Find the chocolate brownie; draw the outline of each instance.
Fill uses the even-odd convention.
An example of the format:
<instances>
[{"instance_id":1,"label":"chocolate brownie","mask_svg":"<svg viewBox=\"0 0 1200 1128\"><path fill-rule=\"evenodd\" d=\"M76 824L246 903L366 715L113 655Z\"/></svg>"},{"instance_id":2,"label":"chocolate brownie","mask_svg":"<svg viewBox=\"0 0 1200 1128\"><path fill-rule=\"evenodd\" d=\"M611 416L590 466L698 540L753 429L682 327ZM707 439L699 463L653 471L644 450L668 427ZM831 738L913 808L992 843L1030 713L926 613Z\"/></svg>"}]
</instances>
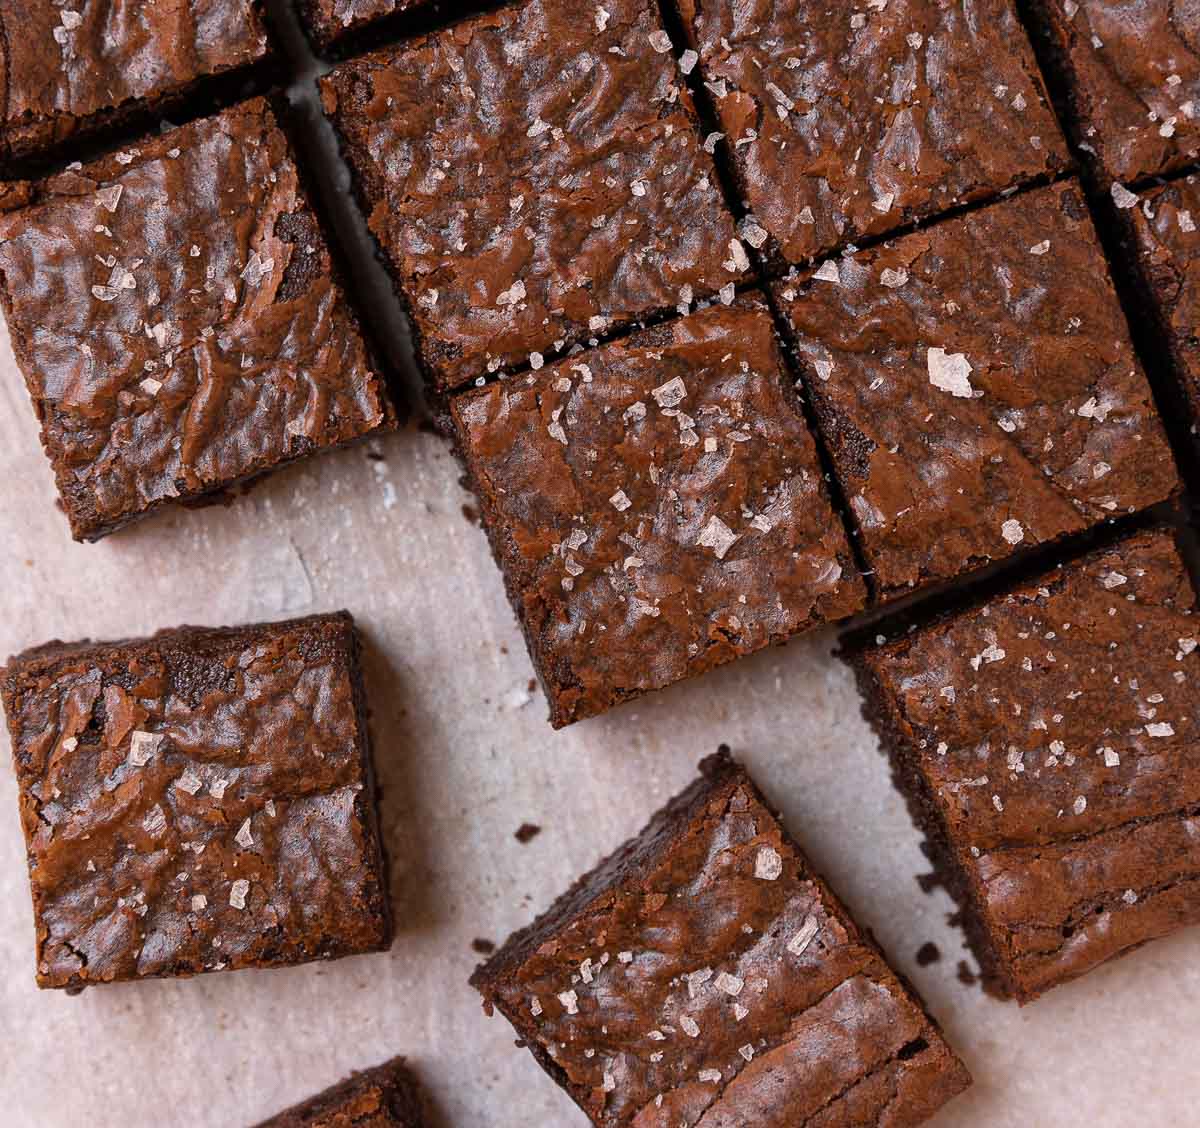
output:
<instances>
[{"instance_id":1,"label":"chocolate brownie","mask_svg":"<svg viewBox=\"0 0 1200 1128\"><path fill-rule=\"evenodd\" d=\"M748 296L613 342L523 377L512 377L452 399L451 411L459 447L483 510L483 519L548 699L555 728L589 716L650 690L659 689L862 608L865 593L842 524L831 508L814 444L785 371L769 312L760 298Z\"/></svg>"},{"instance_id":2,"label":"chocolate brownie","mask_svg":"<svg viewBox=\"0 0 1200 1128\"><path fill-rule=\"evenodd\" d=\"M397 1057L379 1066L352 1075L321 1093L259 1124L257 1128L422 1128L425 1122L415 1079L403 1058Z\"/></svg>"},{"instance_id":3,"label":"chocolate brownie","mask_svg":"<svg viewBox=\"0 0 1200 1128\"><path fill-rule=\"evenodd\" d=\"M1065 107L1064 118L1081 149L1090 156L1100 177L1107 182L1127 183L1184 166L1200 154L1200 6L1178 0L1026 0L1048 50L1048 66L1059 76Z\"/></svg>"},{"instance_id":4,"label":"chocolate brownie","mask_svg":"<svg viewBox=\"0 0 1200 1128\"><path fill-rule=\"evenodd\" d=\"M1200 216L1200 185L1193 176L1144 191L1133 207L1122 210L1132 228L1132 242L1139 269L1143 307L1155 331L1156 342L1164 349L1189 406L1193 433L1200 418L1200 234L1196 233Z\"/></svg>"},{"instance_id":5,"label":"chocolate brownie","mask_svg":"<svg viewBox=\"0 0 1200 1128\"><path fill-rule=\"evenodd\" d=\"M516 933L472 978L488 1009L499 1008L546 1071L563 1086L597 1126L651 1128L860 1124L917 1125L971 1083L969 1075L910 989L901 982L792 841L745 771L722 752L701 764L702 777L654 816L646 829L580 880L534 923Z\"/></svg>"},{"instance_id":6,"label":"chocolate brownie","mask_svg":"<svg viewBox=\"0 0 1200 1128\"><path fill-rule=\"evenodd\" d=\"M164 504L213 494L310 452L335 446L393 425L394 411L333 270L330 254L297 173L289 146L265 101L256 99L36 184L10 196L19 207L0 216L0 293L18 362L23 370L72 532L77 539L95 539Z\"/></svg>"},{"instance_id":7,"label":"chocolate brownie","mask_svg":"<svg viewBox=\"0 0 1200 1128\"><path fill-rule=\"evenodd\" d=\"M0 0L0 162L38 156L74 135L118 125L132 113L164 114L203 77L243 68L267 57L269 47L262 17L262 0L160 0L156 3L115 3L103 0Z\"/></svg>"},{"instance_id":8,"label":"chocolate brownie","mask_svg":"<svg viewBox=\"0 0 1200 1128\"><path fill-rule=\"evenodd\" d=\"M433 0L298 0L302 16L318 47L327 48L343 36L360 29L375 20L387 15L414 10L427 6Z\"/></svg>"},{"instance_id":9,"label":"chocolate brownie","mask_svg":"<svg viewBox=\"0 0 1200 1128\"><path fill-rule=\"evenodd\" d=\"M861 545L883 599L958 577L971 569L1168 498L1178 485L1174 465L1078 184L1068 182L1033 190L865 251L826 261L818 270L778 284L775 292L795 334L820 424L861 535Z\"/></svg>"},{"instance_id":10,"label":"chocolate brownie","mask_svg":"<svg viewBox=\"0 0 1200 1128\"><path fill-rule=\"evenodd\" d=\"M76 990L103 982L297 963L383 949L390 944L391 926L376 817L357 640L350 615L342 613L233 629L179 628L147 639L105 643L48 644L10 659L0 683L12 744L30 872L37 939L37 984Z\"/></svg>"},{"instance_id":11,"label":"chocolate brownie","mask_svg":"<svg viewBox=\"0 0 1200 1128\"><path fill-rule=\"evenodd\" d=\"M874 723L892 759L896 779L929 839L935 864L962 908L986 981L995 992L1024 1001L1200 917L1200 751L1195 683L1200 672L1193 588L1169 532L1137 534L894 641L849 649Z\"/></svg>"},{"instance_id":12,"label":"chocolate brownie","mask_svg":"<svg viewBox=\"0 0 1200 1128\"><path fill-rule=\"evenodd\" d=\"M619 0L582 8L568 0L529 0L345 64L320 80L324 104L339 133L375 234L413 317L419 361L435 390L451 389L498 369L539 362L541 357L617 326L692 303L744 278L749 262L717 183L654 0Z\"/></svg>"},{"instance_id":13,"label":"chocolate brownie","mask_svg":"<svg viewBox=\"0 0 1200 1128\"><path fill-rule=\"evenodd\" d=\"M1026 36L1009 0L902 0L840 7L811 2L744 5L732 0L676 0L693 49L683 65L697 65L723 128L739 190L755 219L745 234L769 253L799 264L851 241L890 230L1067 167L1070 161Z\"/></svg>"}]
</instances>

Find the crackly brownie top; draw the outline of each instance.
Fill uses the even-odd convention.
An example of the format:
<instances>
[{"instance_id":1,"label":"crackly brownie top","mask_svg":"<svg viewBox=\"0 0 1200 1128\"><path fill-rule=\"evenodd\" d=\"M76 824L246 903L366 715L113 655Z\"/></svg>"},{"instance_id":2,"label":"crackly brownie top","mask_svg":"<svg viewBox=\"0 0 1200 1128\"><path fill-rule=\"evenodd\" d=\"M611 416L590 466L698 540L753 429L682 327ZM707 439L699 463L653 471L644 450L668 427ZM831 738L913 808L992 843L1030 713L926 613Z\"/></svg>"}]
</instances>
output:
<instances>
[{"instance_id":1,"label":"crackly brownie top","mask_svg":"<svg viewBox=\"0 0 1200 1128\"><path fill-rule=\"evenodd\" d=\"M1067 71L1071 106L1082 146L1094 154L1104 174L1113 181L1130 182L1189 163L1196 158L1200 138L1200 6L1184 0L1037 0L1037 8L1047 22Z\"/></svg>"},{"instance_id":2,"label":"crackly brownie top","mask_svg":"<svg viewBox=\"0 0 1200 1128\"><path fill-rule=\"evenodd\" d=\"M632 319L704 296L741 277L748 264L701 141L653 0L622 0L581 8L568 0L530 0L462 23L435 35L346 64L322 80L323 95L367 199L372 229L380 239L415 318L422 362L433 382L446 389Z\"/></svg>"},{"instance_id":3,"label":"crackly brownie top","mask_svg":"<svg viewBox=\"0 0 1200 1128\"><path fill-rule=\"evenodd\" d=\"M706 775L669 805L643 833L589 875L532 927L517 935L475 977L486 998L500 1008L597 1125L645 1128L711 1128L748 1123L767 1128L848 1123L917 1124L970 1083L968 1075L914 999L907 993L786 835L740 767L716 757L704 765Z\"/></svg>"},{"instance_id":4,"label":"crackly brownie top","mask_svg":"<svg viewBox=\"0 0 1200 1128\"><path fill-rule=\"evenodd\" d=\"M1193 176L1143 193L1137 206L1128 211L1143 269L1150 280L1151 296L1162 323L1170 334L1172 350L1186 380L1193 403L1200 407L1200 236L1197 229L1200 218L1200 187Z\"/></svg>"},{"instance_id":5,"label":"crackly brownie top","mask_svg":"<svg viewBox=\"0 0 1200 1128\"><path fill-rule=\"evenodd\" d=\"M1168 497L1177 484L1174 466L1078 185L1066 183L1029 192L864 252L828 261L816 272L777 285L784 312L798 336L809 385L842 485L861 529L862 545L884 595L938 580Z\"/></svg>"},{"instance_id":6,"label":"crackly brownie top","mask_svg":"<svg viewBox=\"0 0 1200 1128\"><path fill-rule=\"evenodd\" d=\"M340 36L378 18L398 12L417 8L429 0L301 0L301 7L320 44L328 44Z\"/></svg>"},{"instance_id":7,"label":"crackly brownie top","mask_svg":"<svg viewBox=\"0 0 1200 1128\"><path fill-rule=\"evenodd\" d=\"M349 615L332 615L273 625L217 631L182 629L137 642L45 646L11 660L0 684L12 739L37 923L39 984L52 987L303 960L377 947L386 935L378 846L366 783L365 738L354 681L355 646Z\"/></svg>"},{"instance_id":8,"label":"crackly brownie top","mask_svg":"<svg viewBox=\"0 0 1200 1128\"><path fill-rule=\"evenodd\" d=\"M199 77L253 62L267 54L268 44L257 0L157 0L153 3L123 3L109 0L0 0L0 154L4 151L6 138L37 140L47 125L61 118L81 117L183 87Z\"/></svg>"},{"instance_id":9,"label":"crackly brownie top","mask_svg":"<svg viewBox=\"0 0 1200 1128\"><path fill-rule=\"evenodd\" d=\"M415 1080L404 1059L399 1057L376 1067L356 1073L321 1093L259 1124L257 1128L421 1128L424 1123Z\"/></svg>"},{"instance_id":10,"label":"crackly brownie top","mask_svg":"<svg viewBox=\"0 0 1200 1128\"><path fill-rule=\"evenodd\" d=\"M16 353L43 424L43 437L76 536L94 536L169 499L204 493L318 447L333 445L378 428L390 417L383 382L373 371L358 326L331 274L330 256L282 134L265 102L257 99L33 186L31 204L0 216L0 282Z\"/></svg>"},{"instance_id":11,"label":"crackly brownie top","mask_svg":"<svg viewBox=\"0 0 1200 1128\"><path fill-rule=\"evenodd\" d=\"M792 262L802 262L845 241L880 232L1066 166L1068 157L1029 45L1010 0L983 0L964 7L960 0L907 0L841 6L807 0L765 0L752 4L680 0L684 21L732 151L741 190L759 225L773 240L772 247Z\"/></svg>"},{"instance_id":12,"label":"crackly brownie top","mask_svg":"<svg viewBox=\"0 0 1200 1128\"><path fill-rule=\"evenodd\" d=\"M999 922L1019 979L1034 990L1167 929L1156 915L1179 895L1178 880L1191 885L1192 918L1200 917L1200 893L1194 889L1200 868L1200 717L1194 685L1200 672L1193 588L1169 532L1138 535L992 600L861 655L889 701L916 768L929 785L961 861L976 875L986 913ZM1173 907L1166 914L1167 927L1183 919Z\"/></svg>"},{"instance_id":13,"label":"crackly brownie top","mask_svg":"<svg viewBox=\"0 0 1200 1128\"><path fill-rule=\"evenodd\" d=\"M816 450L785 372L769 313L760 299L747 297L731 307L718 306L558 363L460 396L451 405L460 443L483 501L490 530L559 724L588 716L634 693L667 685L822 621L843 618L861 607L865 595L841 524L824 493Z\"/></svg>"}]
</instances>

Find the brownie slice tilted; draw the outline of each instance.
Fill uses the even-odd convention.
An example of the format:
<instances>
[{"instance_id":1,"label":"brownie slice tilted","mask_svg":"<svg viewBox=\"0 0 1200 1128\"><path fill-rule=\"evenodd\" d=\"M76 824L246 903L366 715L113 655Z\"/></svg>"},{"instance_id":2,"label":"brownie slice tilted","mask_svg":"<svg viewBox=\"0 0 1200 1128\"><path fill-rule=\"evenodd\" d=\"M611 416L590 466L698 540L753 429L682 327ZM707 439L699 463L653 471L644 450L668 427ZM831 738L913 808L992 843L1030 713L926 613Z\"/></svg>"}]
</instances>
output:
<instances>
[{"instance_id":1,"label":"brownie slice tilted","mask_svg":"<svg viewBox=\"0 0 1200 1128\"><path fill-rule=\"evenodd\" d=\"M170 3L67 3L63 0L0 0L0 167L8 160L46 156L68 138L123 124L134 115L163 117L186 99L199 79L252 66L270 54L261 0L174 0Z\"/></svg>"},{"instance_id":2,"label":"brownie slice tilted","mask_svg":"<svg viewBox=\"0 0 1200 1128\"><path fill-rule=\"evenodd\" d=\"M676 0L722 127L740 193L756 219L743 233L769 256L799 264L866 236L879 234L1068 168L1070 161L1028 41L1010 0L905 0L844 6L807 2L747 6L734 0Z\"/></svg>"},{"instance_id":3,"label":"brownie slice tilted","mask_svg":"<svg viewBox=\"0 0 1200 1128\"><path fill-rule=\"evenodd\" d=\"M387 948L392 930L377 822L356 632L345 612L280 623L225 629L180 628L137 641L45 645L9 660L0 684L12 742L33 897L39 986L75 990L102 982L292 964Z\"/></svg>"},{"instance_id":4,"label":"brownie slice tilted","mask_svg":"<svg viewBox=\"0 0 1200 1128\"><path fill-rule=\"evenodd\" d=\"M1200 714L1195 687L1200 670L1193 588L1169 533L1137 535L891 642L848 648L867 702L866 711L892 759L895 778L927 836L936 868L961 906L986 982L994 992L1024 1001L1200 917Z\"/></svg>"},{"instance_id":5,"label":"brownie slice tilted","mask_svg":"<svg viewBox=\"0 0 1200 1128\"><path fill-rule=\"evenodd\" d=\"M256 1128L423 1128L425 1122L416 1081L404 1058L398 1057L376 1067L355 1073L332 1087L259 1124Z\"/></svg>"},{"instance_id":6,"label":"brownie slice tilted","mask_svg":"<svg viewBox=\"0 0 1200 1128\"><path fill-rule=\"evenodd\" d=\"M558 728L649 691L657 690L861 609L866 597L842 523L830 507L816 449L789 381L769 313L760 298L746 297L630 336L523 377L513 376L450 401L458 444L482 507L484 521Z\"/></svg>"},{"instance_id":7,"label":"brownie slice tilted","mask_svg":"<svg viewBox=\"0 0 1200 1128\"><path fill-rule=\"evenodd\" d=\"M971 1083L969 1075L911 991L902 984L787 835L745 771L723 752L701 764L702 777L656 815L642 833L577 882L546 914L513 936L472 978L487 1007L500 1009L541 1064L600 1128L705 1128L746 1123L766 1128L822 1123L917 1125Z\"/></svg>"},{"instance_id":8,"label":"brownie slice tilted","mask_svg":"<svg viewBox=\"0 0 1200 1128\"><path fill-rule=\"evenodd\" d=\"M326 449L393 426L394 409L334 272L332 259L302 186L288 143L265 100L255 99L85 166L4 194L13 210L0 214L0 297L72 532L77 539L94 540L168 502L213 495L310 452Z\"/></svg>"},{"instance_id":9,"label":"brownie slice tilted","mask_svg":"<svg viewBox=\"0 0 1200 1128\"><path fill-rule=\"evenodd\" d=\"M608 330L713 294L744 277L750 264L721 194L654 0L618 0L582 8L571 0L525 0L426 37L345 63L320 81L324 102L341 140L372 228L414 321L418 359L434 391L451 390L492 371L526 364Z\"/></svg>"},{"instance_id":10,"label":"brownie slice tilted","mask_svg":"<svg viewBox=\"0 0 1200 1128\"><path fill-rule=\"evenodd\" d=\"M1179 488L1175 465L1078 184L1067 182L1027 192L861 252L826 261L818 270L776 284L774 292L794 333L808 388L844 494L858 523L861 545L883 600L955 579L975 568L1167 499Z\"/></svg>"}]
</instances>

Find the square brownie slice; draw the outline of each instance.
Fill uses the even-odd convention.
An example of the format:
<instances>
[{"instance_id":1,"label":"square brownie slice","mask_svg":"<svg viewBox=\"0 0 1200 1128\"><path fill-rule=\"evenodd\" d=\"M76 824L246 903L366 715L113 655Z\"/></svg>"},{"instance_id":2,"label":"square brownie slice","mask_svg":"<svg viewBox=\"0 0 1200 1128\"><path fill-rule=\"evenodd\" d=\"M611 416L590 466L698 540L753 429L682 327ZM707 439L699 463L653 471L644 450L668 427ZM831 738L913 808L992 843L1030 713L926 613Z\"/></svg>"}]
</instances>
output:
<instances>
[{"instance_id":1,"label":"square brownie slice","mask_svg":"<svg viewBox=\"0 0 1200 1128\"><path fill-rule=\"evenodd\" d=\"M217 493L307 453L338 445L392 426L395 412L334 271L331 256L298 174L287 140L265 100L256 99L8 195L16 209L0 214L0 297L74 537L91 541L167 503Z\"/></svg>"},{"instance_id":2,"label":"square brownie slice","mask_svg":"<svg viewBox=\"0 0 1200 1128\"><path fill-rule=\"evenodd\" d=\"M810 392L878 592L885 599L956 577L1025 547L1041 544L1168 498L1178 486L1174 463L1078 184L1068 182L1033 190L859 253L824 263L818 270L777 284L774 291L797 339Z\"/></svg>"},{"instance_id":3,"label":"square brownie slice","mask_svg":"<svg viewBox=\"0 0 1200 1128\"><path fill-rule=\"evenodd\" d=\"M264 59L270 53L260 0L175 0L171 3L66 3L62 0L0 0L0 141L0 162L41 156L71 136L121 124L133 115L163 117L201 78L243 68Z\"/></svg>"},{"instance_id":4,"label":"square brownie slice","mask_svg":"<svg viewBox=\"0 0 1200 1128\"><path fill-rule=\"evenodd\" d=\"M416 1081L404 1058L397 1057L381 1065L352 1075L321 1093L259 1124L257 1128L387 1128L423 1128L425 1122Z\"/></svg>"},{"instance_id":5,"label":"square brownie slice","mask_svg":"<svg viewBox=\"0 0 1200 1128\"><path fill-rule=\"evenodd\" d=\"M1028 6L1048 53L1049 74L1057 74L1065 107L1065 120L1080 148L1092 158L1098 175L1105 182L1129 183L1180 167L1200 156L1200 7L1175 0L1143 0L1133 5L1124 0L1028 0Z\"/></svg>"},{"instance_id":6,"label":"square brownie slice","mask_svg":"<svg viewBox=\"0 0 1200 1128\"><path fill-rule=\"evenodd\" d=\"M744 770L723 752L701 763L701 777L655 816L644 830L580 880L534 923L516 933L472 978L488 1009L500 1009L542 1066L601 1128L682 1128L751 1124L764 1128L829 1123L918 1125L971 1083L968 1074L914 994L893 972L799 850Z\"/></svg>"},{"instance_id":7,"label":"square brownie slice","mask_svg":"<svg viewBox=\"0 0 1200 1128\"><path fill-rule=\"evenodd\" d=\"M895 777L928 841L936 869L960 906L987 984L994 992L1026 1002L1102 963L1200 918L1200 755L1196 685L1200 672L1193 587L1169 532L1137 534L893 641L847 650L866 699L865 711L892 759Z\"/></svg>"},{"instance_id":8,"label":"square brownie slice","mask_svg":"<svg viewBox=\"0 0 1200 1128\"><path fill-rule=\"evenodd\" d=\"M484 523L547 696L555 728L589 716L650 690L659 689L862 608L865 594L842 523L831 508L815 447L785 369L770 315L761 299L747 296L602 346L523 377L512 377L452 399L451 412L460 451L483 510Z\"/></svg>"},{"instance_id":9,"label":"square brownie slice","mask_svg":"<svg viewBox=\"0 0 1200 1128\"><path fill-rule=\"evenodd\" d=\"M414 320L418 359L435 391L453 389L490 372L539 361L542 356L621 325L684 306L744 278L749 262L719 188L654 0L622 0L581 8L568 0L526 0L435 34L346 63L321 80L323 102L338 131L376 237Z\"/></svg>"},{"instance_id":10,"label":"square brownie slice","mask_svg":"<svg viewBox=\"0 0 1200 1128\"><path fill-rule=\"evenodd\" d=\"M10 659L0 683L12 743L33 896L39 986L74 990L105 982L297 963L383 949L390 945L391 925L376 813L357 639L350 615L344 612L286 622L227 629L180 628L145 639L106 643L47 644Z\"/></svg>"},{"instance_id":11,"label":"square brownie slice","mask_svg":"<svg viewBox=\"0 0 1200 1128\"><path fill-rule=\"evenodd\" d=\"M755 239L769 254L800 264L846 243L881 233L1068 167L1069 158L1026 35L1009 0L895 0L885 3L836 6L805 0L790 4L745 5L733 0L675 0L723 129L740 193L755 218Z\"/></svg>"}]
</instances>

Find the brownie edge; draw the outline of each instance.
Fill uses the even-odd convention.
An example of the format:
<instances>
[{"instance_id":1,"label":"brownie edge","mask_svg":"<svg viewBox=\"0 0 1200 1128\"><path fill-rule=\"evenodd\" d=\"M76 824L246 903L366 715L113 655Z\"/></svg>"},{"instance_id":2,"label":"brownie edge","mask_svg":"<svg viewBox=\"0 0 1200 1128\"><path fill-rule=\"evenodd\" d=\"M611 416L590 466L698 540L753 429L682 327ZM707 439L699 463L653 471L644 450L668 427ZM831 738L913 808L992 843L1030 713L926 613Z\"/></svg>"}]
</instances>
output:
<instances>
[{"instance_id":1,"label":"brownie edge","mask_svg":"<svg viewBox=\"0 0 1200 1128\"><path fill-rule=\"evenodd\" d=\"M423 1128L425 1121L416 1080L404 1057L396 1057L378 1066L362 1071L355 1071L347 1078L316 1095L258 1124L255 1128Z\"/></svg>"}]
</instances>

